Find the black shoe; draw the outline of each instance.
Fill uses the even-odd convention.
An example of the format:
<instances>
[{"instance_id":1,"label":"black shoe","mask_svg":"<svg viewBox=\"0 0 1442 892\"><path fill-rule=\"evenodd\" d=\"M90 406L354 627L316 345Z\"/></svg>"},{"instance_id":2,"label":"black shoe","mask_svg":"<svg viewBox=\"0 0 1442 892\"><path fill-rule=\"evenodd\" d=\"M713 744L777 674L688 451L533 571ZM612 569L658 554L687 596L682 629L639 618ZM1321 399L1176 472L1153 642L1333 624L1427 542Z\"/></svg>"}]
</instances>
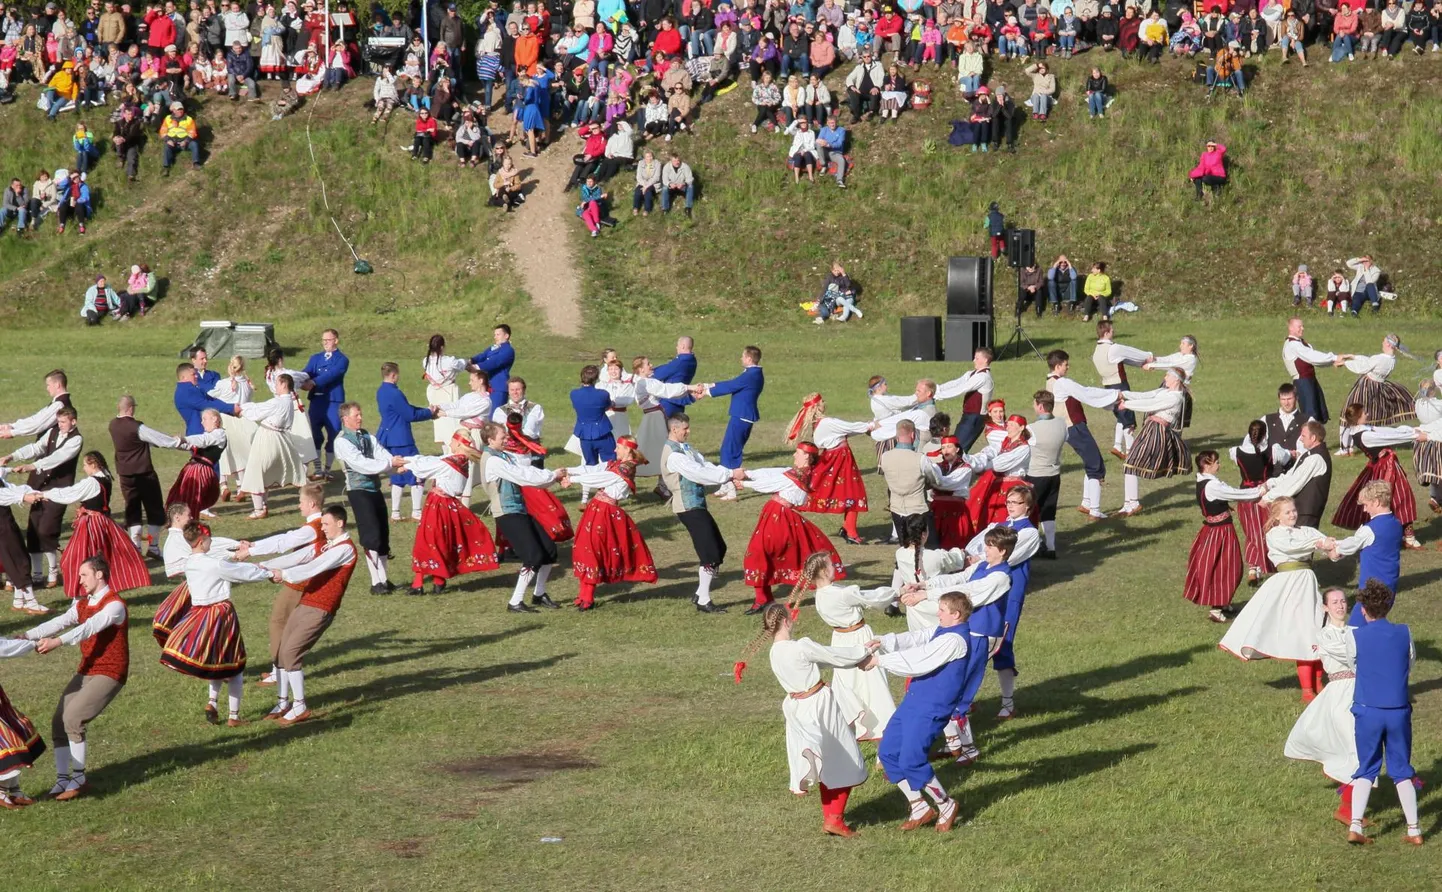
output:
<instances>
[{"instance_id":1,"label":"black shoe","mask_svg":"<svg viewBox=\"0 0 1442 892\"><path fill-rule=\"evenodd\" d=\"M709 602L703 605L698 603L695 605L698 612L710 614L724 614L728 612L727 608L719 606L713 602Z\"/></svg>"},{"instance_id":2,"label":"black shoe","mask_svg":"<svg viewBox=\"0 0 1442 892\"><path fill-rule=\"evenodd\" d=\"M1042 548L1038 551L1037 556L1046 560L1057 560L1057 552L1053 549Z\"/></svg>"},{"instance_id":3,"label":"black shoe","mask_svg":"<svg viewBox=\"0 0 1442 892\"><path fill-rule=\"evenodd\" d=\"M385 584L376 584L371 587L370 591L372 595L387 595L391 593Z\"/></svg>"},{"instance_id":4,"label":"black shoe","mask_svg":"<svg viewBox=\"0 0 1442 892\"><path fill-rule=\"evenodd\" d=\"M425 593L422 586L414 586L407 589L407 594L411 596L423 596Z\"/></svg>"},{"instance_id":5,"label":"black shoe","mask_svg":"<svg viewBox=\"0 0 1442 892\"><path fill-rule=\"evenodd\" d=\"M537 606L545 607L549 609L560 609L561 605L555 602L546 594L532 597L530 603Z\"/></svg>"},{"instance_id":6,"label":"black shoe","mask_svg":"<svg viewBox=\"0 0 1442 892\"><path fill-rule=\"evenodd\" d=\"M837 533L838 537L843 539L847 544L856 545L860 545L864 544L863 540L856 538L850 536L844 529L840 529Z\"/></svg>"},{"instance_id":7,"label":"black shoe","mask_svg":"<svg viewBox=\"0 0 1442 892\"><path fill-rule=\"evenodd\" d=\"M750 616L760 614L766 609L769 604L763 604L761 605L754 605L746 610L744 611L744 615Z\"/></svg>"},{"instance_id":8,"label":"black shoe","mask_svg":"<svg viewBox=\"0 0 1442 892\"><path fill-rule=\"evenodd\" d=\"M890 617L894 617L902 615L902 611L898 605L894 603L890 603L884 609L884 615Z\"/></svg>"},{"instance_id":9,"label":"black shoe","mask_svg":"<svg viewBox=\"0 0 1442 892\"><path fill-rule=\"evenodd\" d=\"M688 219L692 219L692 208L686 207L684 210L685 215ZM844 188L844 182L842 185Z\"/></svg>"},{"instance_id":10,"label":"black shoe","mask_svg":"<svg viewBox=\"0 0 1442 892\"><path fill-rule=\"evenodd\" d=\"M443 594L446 589L446 584L443 582L433 582L430 594L435 595Z\"/></svg>"},{"instance_id":11,"label":"black shoe","mask_svg":"<svg viewBox=\"0 0 1442 892\"><path fill-rule=\"evenodd\" d=\"M387 594L392 594L397 590L397 586L393 583L389 581L383 583Z\"/></svg>"},{"instance_id":12,"label":"black shoe","mask_svg":"<svg viewBox=\"0 0 1442 892\"><path fill-rule=\"evenodd\" d=\"M524 603L508 604L507 611L514 613L536 613L540 612L536 608Z\"/></svg>"}]
</instances>

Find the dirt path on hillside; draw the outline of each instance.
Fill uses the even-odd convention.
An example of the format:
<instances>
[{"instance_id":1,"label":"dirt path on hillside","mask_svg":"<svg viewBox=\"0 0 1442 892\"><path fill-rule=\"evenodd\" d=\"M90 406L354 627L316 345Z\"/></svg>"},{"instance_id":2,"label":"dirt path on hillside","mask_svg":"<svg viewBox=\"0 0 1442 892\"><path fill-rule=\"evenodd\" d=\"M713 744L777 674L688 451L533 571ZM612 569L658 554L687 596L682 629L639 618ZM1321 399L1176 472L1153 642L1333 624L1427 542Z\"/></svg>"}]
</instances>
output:
<instances>
[{"instance_id":1,"label":"dirt path on hillside","mask_svg":"<svg viewBox=\"0 0 1442 892\"><path fill-rule=\"evenodd\" d=\"M580 332L580 275L571 239L579 224L574 213L576 195L561 191L572 171L572 163L564 142L558 140L534 159L523 157L519 143L516 147L518 168L527 172L524 179L535 184L527 194L525 203L512 212L509 225L501 228L501 243L515 257L515 269L534 305L541 310L551 331L564 337L577 337Z\"/></svg>"}]
</instances>

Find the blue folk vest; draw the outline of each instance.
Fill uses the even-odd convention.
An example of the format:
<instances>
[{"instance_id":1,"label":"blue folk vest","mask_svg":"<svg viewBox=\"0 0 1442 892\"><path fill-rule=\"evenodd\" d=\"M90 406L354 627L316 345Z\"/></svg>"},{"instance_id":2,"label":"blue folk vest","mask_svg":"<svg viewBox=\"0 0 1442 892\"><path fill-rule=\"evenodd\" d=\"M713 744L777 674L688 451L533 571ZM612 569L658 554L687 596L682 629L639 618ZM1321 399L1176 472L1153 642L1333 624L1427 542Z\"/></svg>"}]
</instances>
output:
<instances>
[{"instance_id":1,"label":"blue folk vest","mask_svg":"<svg viewBox=\"0 0 1442 892\"><path fill-rule=\"evenodd\" d=\"M375 492L380 492L380 475L371 475L361 474L353 470L347 465L345 469L347 490L361 490ZM364 458L370 459L374 457L375 442L371 435L362 429L357 431L346 429L342 431L341 436L357 448Z\"/></svg>"},{"instance_id":2,"label":"blue folk vest","mask_svg":"<svg viewBox=\"0 0 1442 892\"><path fill-rule=\"evenodd\" d=\"M1385 618L1373 621L1353 630L1357 652L1356 684L1354 694L1354 705L1376 708L1400 708L1409 706L1408 687L1410 652L1410 631L1406 625L1389 623Z\"/></svg>"},{"instance_id":3,"label":"blue folk vest","mask_svg":"<svg viewBox=\"0 0 1442 892\"><path fill-rule=\"evenodd\" d=\"M962 693L967 676L967 659L950 660L932 672L913 678L902 703L910 705L920 713L937 716L951 714ZM963 623L952 627L939 627L935 630L931 640L949 633L959 634L970 646L971 642L968 625Z\"/></svg>"},{"instance_id":4,"label":"blue folk vest","mask_svg":"<svg viewBox=\"0 0 1442 892\"><path fill-rule=\"evenodd\" d=\"M969 623L973 631L992 637L1002 637L1004 627L1008 597L1004 597L976 609L971 615ZM984 564L978 565L979 569L969 578L978 580L993 573L1004 573L1011 579L1011 568L1004 563L996 566Z\"/></svg>"},{"instance_id":5,"label":"blue folk vest","mask_svg":"<svg viewBox=\"0 0 1442 892\"><path fill-rule=\"evenodd\" d=\"M497 481L497 491L500 497L501 514L527 514L521 488L518 484L500 477ZM483 451L493 460L511 463L511 456L488 446Z\"/></svg>"},{"instance_id":6,"label":"blue folk vest","mask_svg":"<svg viewBox=\"0 0 1442 892\"><path fill-rule=\"evenodd\" d=\"M1400 557L1404 536L1404 528L1395 515L1388 513L1372 519L1365 525L1373 531L1374 542L1360 552L1358 586L1364 586L1369 578L1375 578L1396 593L1400 575Z\"/></svg>"}]
</instances>

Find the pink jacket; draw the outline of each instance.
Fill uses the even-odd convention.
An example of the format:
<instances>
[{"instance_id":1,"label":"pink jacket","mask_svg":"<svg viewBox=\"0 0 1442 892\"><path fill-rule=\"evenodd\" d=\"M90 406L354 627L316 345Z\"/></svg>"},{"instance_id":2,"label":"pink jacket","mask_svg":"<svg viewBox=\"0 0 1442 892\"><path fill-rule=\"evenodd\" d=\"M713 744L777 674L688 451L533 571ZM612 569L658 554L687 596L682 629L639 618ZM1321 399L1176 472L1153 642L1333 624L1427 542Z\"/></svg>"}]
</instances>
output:
<instances>
[{"instance_id":1,"label":"pink jacket","mask_svg":"<svg viewBox=\"0 0 1442 892\"><path fill-rule=\"evenodd\" d=\"M1217 144L1214 149L1206 150L1201 154L1198 164L1188 176L1193 179L1205 176L1225 177L1224 156L1227 148L1221 144Z\"/></svg>"}]
</instances>

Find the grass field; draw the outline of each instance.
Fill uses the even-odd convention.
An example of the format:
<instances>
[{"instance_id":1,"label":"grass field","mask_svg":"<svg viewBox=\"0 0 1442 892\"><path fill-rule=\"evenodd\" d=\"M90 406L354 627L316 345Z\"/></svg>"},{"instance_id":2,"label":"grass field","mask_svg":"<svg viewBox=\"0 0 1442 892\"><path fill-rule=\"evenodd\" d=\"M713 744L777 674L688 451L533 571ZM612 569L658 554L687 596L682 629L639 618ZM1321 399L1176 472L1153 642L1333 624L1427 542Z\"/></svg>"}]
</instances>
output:
<instances>
[{"instance_id":1,"label":"grass field","mask_svg":"<svg viewBox=\"0 0 1442 892\"><path fill-rule=\"evenodd\" d=\"M975 714L982 761L940 775L961 802L966 823L948 837L898 832L904 802L878 773L853 795L851 813L862 834L850 842L821 837L817 803L787 793L779 690L762 666L737 688L729 667L753 631L738 565L761 498L714 506L732 549L717 597L732 613L706 617L692 611L693 560L685 534L653 496L629 505L663 568L657 585L603 588L601 610L514 616L503 611L513 568L465 580L442 598L371 597L359 580L308 667L318 721L295 728L214 729L202 722L203 685L159 668L147 620L168 587L160 584L132 598L132 682L91 731L93 798L5 815L1 847L18 889L299 889L705 889L952 888L969 880L996 889L1431 888L1442 876L1432 848L1402 852L1394 794L1374 796L1380 844L1367 851L1349 850L1328 814L1336 802L1319 769L1282 758L1282 742L1300 710L1291 664L1241 664L1215 649L1221 630L1180 597L1185 551L1198 524L1189 477L1145 485L1141 516L1089 525L1074 512L1082 475L1068 452L1060 526L1063 561L1038 563L1020 642L1019 720L997 724L995 683L988 678ZM38 380L63 354L83 423L94 437L122 389L138 395L142 420L172 430L170 369L190 331L141 323L119 330L55 329L7 341L0 416L32 411L43 399ZM781 427L805 391L820 385L838 415L865 417L864 378L879 371L895 381L957 373L957 367L897 363L892 323L760 334L770 381L752 451L755 465L782 462ZM1280 319L1245 328L1204 327L1193 448L1228 446L1268 403L1279 377ZM1436 580L1442 572L1435 524L1422 523L1429 551L1406 555L1400 618L1412 624L1418 645L1415 763L1429 781L1440 775ZM379 361L402 360L410 391L428 327L401 314L394 329L357 316L340 325L353 362L350 390L370 406ZM518 333L519 367L551 414L547 438L555 443L569 421L564 401L583 349ZM15 703L43 726L76 657L73 650L4 663L0 676ZM750 333L696 327L702 380L729 376ZM272 586L238 587L236 599L254 654L261 653ZM253 537L290 526L294 497L285 493L269 521L247 522L238 506L222 511L220 534ZM858 583L876 586L890 578L888 547L841 547ZM999 364L1000 394L1014 404L1040 385L1044 368L1032 359ZM668 335L599 329L593 342L668 356ZM1120 339L1158 351L1173 349L1177 325L1123 322ZM1089 348L1084 326L1047 320L1032 331L1041 347ZM714 456L725 405L703 402L695 411L699 445ZM1347 333L1314 336L1326 348L1367 350L1383 329L1365 321ZM281 340L306 352L325 320L284 324ZM884 490L868 475L875 506L862 531L881 536ZM23 777L27 790L43 790L51 781L49 759ZM243 710L258 719L272 696L250 685ZM1424 832L1438 831L1438 799L1423 795ZM449 331L457 345L481 342L484 326ZM396 565L406 565L410 526L397 526ZM825 641L825 627L807 610L800 629ZM1359 464L1339 461L1335 500ZM1324 386L1340 400L1349 376L1329 373ZM1323 567L1323 582L1345 582L1350 565ZM567 573L552 590L569 601L576 586ZM1115 479L1103 491L1108 511L1121 503ZM27 621L0 618L0 635L19 632ZM902 621L874 617L877 630L900 629ZM1099 435L1111 418L1092 412Z\"/></svg>"}]
</instances>

